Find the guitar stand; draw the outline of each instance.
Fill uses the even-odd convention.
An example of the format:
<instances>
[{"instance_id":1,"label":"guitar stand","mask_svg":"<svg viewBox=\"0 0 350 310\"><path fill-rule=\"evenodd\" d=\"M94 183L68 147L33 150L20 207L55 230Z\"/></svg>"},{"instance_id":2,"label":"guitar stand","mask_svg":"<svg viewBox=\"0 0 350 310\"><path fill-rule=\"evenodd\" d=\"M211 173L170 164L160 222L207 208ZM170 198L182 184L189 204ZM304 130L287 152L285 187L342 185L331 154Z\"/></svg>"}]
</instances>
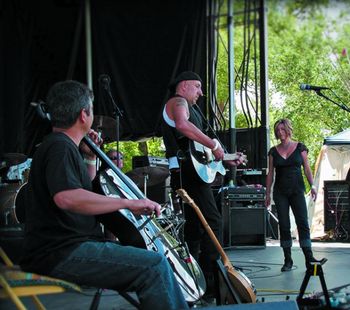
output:
<instances>
[{"instance_id":1,"label":"guitar stand","mask_svg":"<svg viewBox=\"0 0 350 310\"><path fill-rule=\"evenodd\" d=\"M312 276L319 276L322 288L326 303L328 309L332 308L331 305L329 296L326 284L322 267L322 265L326 263L328 259L324 258L320 261L315 262L311 262L309 267L307 268L305 276L301 286L299 294L296 300L297 300L298 305L300 306L308 304L307 300L302 298L304 294L310 278Z\"/></svg>"},{"instance_id":2,"label":"guitar stand","mask_svg":"<svg viewBox=\"0 0 350 310\"><path fill-rule=\"evenodd\" d=\"M227 271L222 262L219 258L216 262L217 262L218 270L218 275L219 281L215 281L217 282L217 305L223 305L228 304L227 302L227 298L224 297L222 293L222 289L220 288L220 284L222 281L227 289L230 298L232 298L232 302L229 303L232 304L241 304L242 302L235 288L233 287L227 274Z\"/></svg>"}]
</instances>

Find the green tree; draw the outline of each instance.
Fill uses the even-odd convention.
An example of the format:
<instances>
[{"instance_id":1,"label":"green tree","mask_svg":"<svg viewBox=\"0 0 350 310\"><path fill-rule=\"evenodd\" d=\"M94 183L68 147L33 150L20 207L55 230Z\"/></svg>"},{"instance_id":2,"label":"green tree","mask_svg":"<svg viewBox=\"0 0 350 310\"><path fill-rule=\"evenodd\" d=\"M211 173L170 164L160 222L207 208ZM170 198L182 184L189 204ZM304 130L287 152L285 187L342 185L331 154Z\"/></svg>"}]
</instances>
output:
<instances>
[{"instance_id":1,"label":"green tree","mask_svg":"<svg viewBox=\"0 0 350 310\"><path fill-rule=\"evenodd\" d=\"M334 1L309 1L305 0L291 1L268 0L267 31L268 47L269 111L270 129L277 119L284 117L291 119L294 129L294 138L305 143L310 151L309 155L311 166L313 167L320 149L326 136L342 131L350 126L349 114L334 104L319 96L315 92L300 91L299 85L303 83L328 86L335 91L327 90L322 92L334 101L347 104L349 100L350 83L349 40L350 24L348 18L349 8L345 5L332 17L327 13L327 9L334 5ZM219 48L218 81L218 101L222 106L227 100L227 54L224 46L227 46L227 33L224 26L221 30L221 44ZM234 16L234 49L235 71L238 72L243 56L243 33L242 18L239 14ZM238 110L236 118L236 127L247 127L244 118ZM234 12L241 12L245 1L234 1ZM271 129L271 145L276 143ZM239 89L240 81L236 80L235 89ZM249 78L253 76L250 71Z\"/></svg>"},{"instance_id":2,"label":"green tree","mask_svg":"<svg viewBox=\"0 0 350 310\"><path fill-rule=\"evenodd\" d=\"M164 157L164 148L162 144L162 138L156 138L149 139L145 141L136 142L132 141L121 141L119 144L119 149L123 154L124 164L123 171L126 172L132 170L132 158L135 156L141 156L145 155L156 156ZM108 144L104 145L103 150L104 152L108 152L111 149L117 149L116 141Z\"/></svg>"}]
</instances>

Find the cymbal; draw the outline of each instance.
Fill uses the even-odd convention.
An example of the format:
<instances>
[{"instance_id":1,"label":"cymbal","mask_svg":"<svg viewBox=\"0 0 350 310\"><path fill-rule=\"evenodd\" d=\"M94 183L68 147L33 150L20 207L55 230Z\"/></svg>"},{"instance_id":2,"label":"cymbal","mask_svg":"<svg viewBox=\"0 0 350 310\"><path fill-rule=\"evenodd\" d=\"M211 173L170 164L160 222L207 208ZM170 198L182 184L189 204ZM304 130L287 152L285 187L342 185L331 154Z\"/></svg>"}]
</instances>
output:
<instances>
[{"instance_id":1,"label":"cymbal","mask_svg":"<svg viewBox=\"0 0 350 310\"><path fill-rule=\"evenodd\" d=\"M94 120L92 125L92 129L102 133L102 138L105 140L115 141L117 138L117 131L116 133L117 128L117 124L116 120L111 117L102 115L94 115Z\"/></svg>"},{"instance_id":2,"label":"cymbal","mask_svg":"<svg viewBox=\"0 0 350 310\"><path fill-rule=\"evenodd\" d=\"M147 184L148 186L152 186L160 183L164 181L169 175L169 171L167 168L161 167L156 167L148 166L146 167L140 167L136 168L131 171L127 172L126 175L130 177L135 183L138 187L143 187L144 185L145 177L147 177Z\"/></svg>"},{"instance_id":3,"label":"cymbal","mask_svg":"<svg viewBox=\"0 0 350 310\"><path fill-rule=\"evenodd\" d=\"M19 153L6 153L4 154L3 155L3 159L5 162L7 167L20 164L26 161L27 160L27 156L23 154Z\"/></svg>"}]
</instances>

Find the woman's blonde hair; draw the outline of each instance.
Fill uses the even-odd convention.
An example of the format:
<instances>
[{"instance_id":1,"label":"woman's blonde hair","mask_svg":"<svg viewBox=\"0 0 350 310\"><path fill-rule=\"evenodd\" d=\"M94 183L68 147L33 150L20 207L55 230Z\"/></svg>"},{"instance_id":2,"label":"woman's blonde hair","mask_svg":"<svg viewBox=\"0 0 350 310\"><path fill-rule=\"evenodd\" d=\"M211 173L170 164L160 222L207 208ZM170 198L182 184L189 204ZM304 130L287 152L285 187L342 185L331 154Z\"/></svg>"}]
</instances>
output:
<instances>
[{"instance_id":1,"label":"woman's blonde hair","mask_svg":"<svg viewBox=\"0 0 350 310\"><path fill-rule=\"evenodd\" d=\"M281 124L283 125L286 132L290 137L292 136L293 128L290 120L286 118L282 118L284 119L277 120L274 125L274 132L276 139L278 139L277 132L277 127Z\"/></svg>"}]
</instances>

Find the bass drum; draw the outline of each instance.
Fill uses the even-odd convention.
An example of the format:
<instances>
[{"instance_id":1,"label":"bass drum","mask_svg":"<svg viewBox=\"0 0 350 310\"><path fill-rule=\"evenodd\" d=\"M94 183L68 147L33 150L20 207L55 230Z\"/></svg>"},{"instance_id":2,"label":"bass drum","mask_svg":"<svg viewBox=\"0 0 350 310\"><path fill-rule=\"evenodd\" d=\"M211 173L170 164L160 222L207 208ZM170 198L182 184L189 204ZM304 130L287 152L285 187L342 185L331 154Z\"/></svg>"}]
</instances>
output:
<instances>
[{"instance_id":1,"label":"bass drum","mask_svg":"<svg viewBox=\"0 0 350 310\"><path fill-rule=\"evenodd\" d=\"M7 184L1 184L0 189L0 215L1 213L0 221L0 227L15 226L19 224L24 224L25 220L25 213L26 193L27 183L22 184L18 183L11 183Z\"/></svg>"}]
</instances>

